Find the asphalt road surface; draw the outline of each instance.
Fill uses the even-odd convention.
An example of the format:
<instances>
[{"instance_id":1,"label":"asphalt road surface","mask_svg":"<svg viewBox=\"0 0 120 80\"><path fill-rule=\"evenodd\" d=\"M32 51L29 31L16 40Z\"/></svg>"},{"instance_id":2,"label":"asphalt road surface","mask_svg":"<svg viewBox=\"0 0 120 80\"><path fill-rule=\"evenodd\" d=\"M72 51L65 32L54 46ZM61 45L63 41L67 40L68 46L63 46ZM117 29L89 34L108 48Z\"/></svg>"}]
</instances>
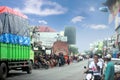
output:
<instances>
[{"instance_id":1,"label":"asphalt road surface","mask_svg":"<svg viewBox=\"0 0 120 80\"><path fill-rule=\"evenodd\" d=\"M26 74L26 72L18 71L10 71L10 73L7 79L8 80L83 80L83 79L85 75L84 73L83 75L84 70L84 66L87 65L87 60L83 61L77 63L73 63L69 65L67 65L60 67L56 67L45 70L46 69L37 69L32 71L32 74Z\"/></svg>"}]
</instances>

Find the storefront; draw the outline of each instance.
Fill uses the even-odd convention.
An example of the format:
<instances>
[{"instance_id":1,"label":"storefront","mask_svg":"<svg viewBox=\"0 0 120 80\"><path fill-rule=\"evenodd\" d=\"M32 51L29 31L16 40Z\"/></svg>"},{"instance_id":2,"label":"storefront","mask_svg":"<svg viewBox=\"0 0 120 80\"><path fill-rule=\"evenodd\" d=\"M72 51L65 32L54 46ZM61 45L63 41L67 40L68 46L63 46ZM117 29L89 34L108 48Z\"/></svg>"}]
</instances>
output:
<instances>
[{"instance_id":1,"label":"storefront","mask_svg":"<svg viewBox=\"0 0 120 80\"><path fill-rule=\"evenodd\" d=\"M117 37L116 44L118 47L120 52L120 25L115 29Z\"/></svg>"}]
</instances>

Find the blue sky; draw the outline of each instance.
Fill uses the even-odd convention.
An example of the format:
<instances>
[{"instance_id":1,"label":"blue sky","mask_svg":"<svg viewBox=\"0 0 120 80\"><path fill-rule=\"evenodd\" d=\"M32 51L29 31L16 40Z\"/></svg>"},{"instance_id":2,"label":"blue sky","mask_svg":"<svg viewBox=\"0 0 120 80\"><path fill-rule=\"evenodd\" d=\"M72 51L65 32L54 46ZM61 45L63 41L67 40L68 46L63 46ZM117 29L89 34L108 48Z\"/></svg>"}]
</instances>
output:
<instances>
[{"instance_id":1,"label":"blue sky","mask_svg":"<svg viewBox=\"0 0 120 80\"><path fill-rule=\"evenodd\" d=\"M27 15L30 23L30 25L40 25L42 24L47 25L53 28L58 31L64 30L64 27L67 26L72 26L76 27L77 33L76 38L77 42L76 44L78 47L80 52L86 49L89 49L89 44L93 42L98 40L102 40L106 38L107 37L111 36L115 31L114 30L114 23L108 24L108 20L109 12L103 12L99 11L99 8L103 6L102 3L106 1L104 0L0 0L0 6L8 6L21 12Z\"/></svg>"}]
</instances>

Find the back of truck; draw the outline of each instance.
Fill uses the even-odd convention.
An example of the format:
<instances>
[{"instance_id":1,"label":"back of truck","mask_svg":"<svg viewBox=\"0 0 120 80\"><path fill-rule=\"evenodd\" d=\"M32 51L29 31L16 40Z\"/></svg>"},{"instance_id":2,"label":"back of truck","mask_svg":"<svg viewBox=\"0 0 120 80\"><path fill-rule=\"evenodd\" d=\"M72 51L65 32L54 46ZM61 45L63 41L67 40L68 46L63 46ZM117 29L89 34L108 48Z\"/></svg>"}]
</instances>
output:
<instances>
[{"instance_id":1,"label":"back of truck","mask_svg":"<svg viewBox=\"0 0 120 80\"><path fill-rule=\"evenodd\" d=\"M4 80L6 78L7 74L10 70L22 70L28 72L26 73L31 73L32 67L30 59L30 39L28 25L29 27L28 23L27 16L25 16L25 15L10 8L5 6L0 6L0 80L2 79Z\"/></svg>"}]
</instances>

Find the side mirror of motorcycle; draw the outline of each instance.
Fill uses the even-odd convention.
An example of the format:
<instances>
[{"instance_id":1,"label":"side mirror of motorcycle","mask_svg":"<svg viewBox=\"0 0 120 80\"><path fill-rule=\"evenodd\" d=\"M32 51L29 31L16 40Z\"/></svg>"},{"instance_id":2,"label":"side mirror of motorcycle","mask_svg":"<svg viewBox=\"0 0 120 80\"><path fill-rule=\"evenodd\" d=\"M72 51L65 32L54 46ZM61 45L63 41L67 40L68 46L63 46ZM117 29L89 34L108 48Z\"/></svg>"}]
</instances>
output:
<instances>
[{"instance_id":1,"label":"side mirror of motorcycle","mask_svg":"<svg viewBox=\"0 0 120 80\"><path fill-rule=\"evenodd\" d=\"M84 66L84 69L86 69L86 66Z\"/></svg>"}]
</instances>

